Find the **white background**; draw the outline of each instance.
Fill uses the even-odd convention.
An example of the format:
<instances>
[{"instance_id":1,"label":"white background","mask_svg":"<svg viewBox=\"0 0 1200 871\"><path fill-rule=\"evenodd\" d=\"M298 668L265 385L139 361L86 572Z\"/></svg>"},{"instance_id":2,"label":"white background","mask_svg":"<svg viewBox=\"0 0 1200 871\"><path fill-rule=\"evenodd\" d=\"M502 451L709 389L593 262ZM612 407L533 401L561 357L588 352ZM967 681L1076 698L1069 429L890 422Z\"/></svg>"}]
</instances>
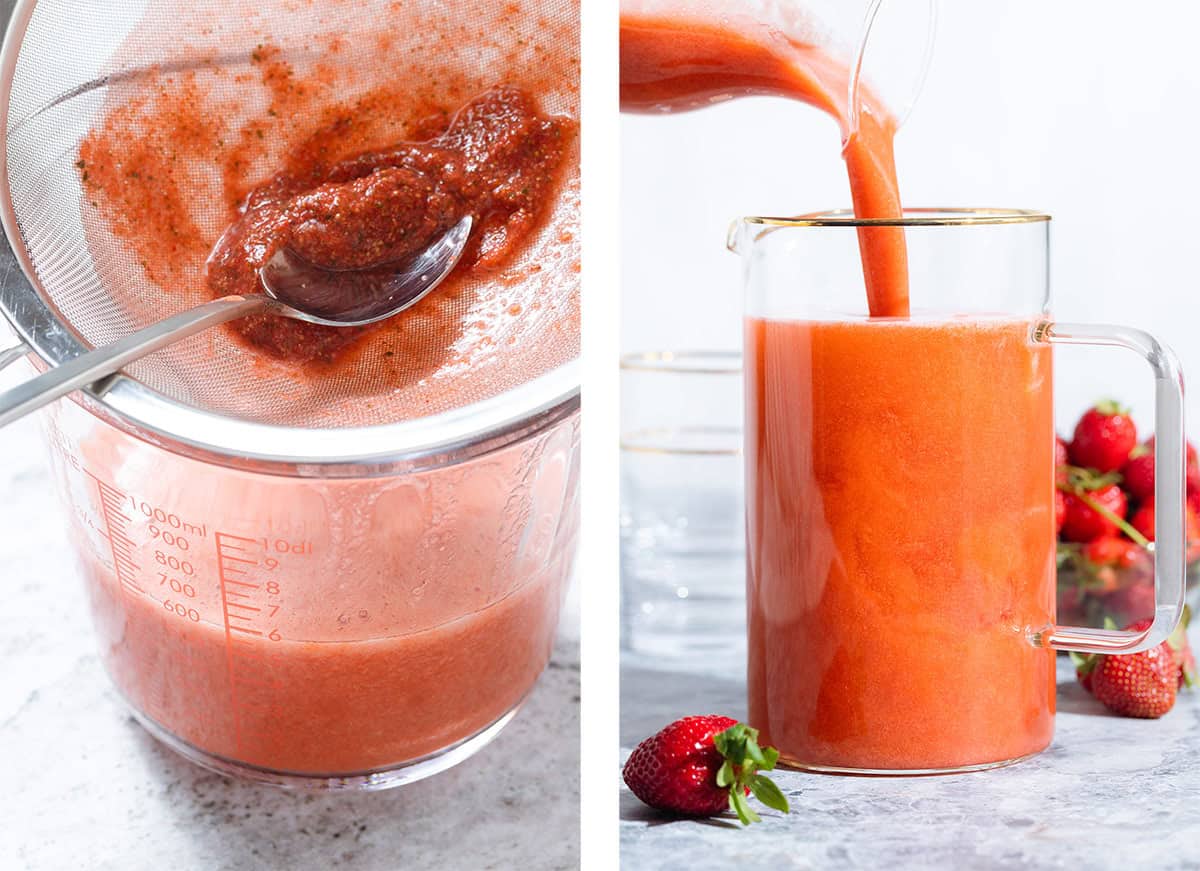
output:
<instances>
[{"instance_id":1,"label":"white background","mask_svg":"<svg viewBox=\"0 0 1200 871\"><path fill-rule=\"evenodd\" d=\"M1195 274L1200 203L1200 63L1197 59L1200 5L1184 0L1124 4L1059 0L942 0L936 48L926 88L896 142L900 181L905 205L1022 207L1051 212L1054 312L1059 319L1122 323L1152 330L1178 351L1188 372L1200 374L1200 351L1191 340L1200 308L1200 283ZM622 116L622 350L668 348L737 348L741 339L738 263L722 246L729 219L746 214L794 214L850 204L835 122L808 106L781 100L756 98L671 117ZM1134 358L1114 351L1069 350L1058 352L1058 428L1068 432L1079 412L1098 396L1113 395L1134 405L1140 425L1150 426L1152 393L1147 369ZM1200 411L1198 393L1188 401L1193 415Z\"/></svg>"}]
</instances>

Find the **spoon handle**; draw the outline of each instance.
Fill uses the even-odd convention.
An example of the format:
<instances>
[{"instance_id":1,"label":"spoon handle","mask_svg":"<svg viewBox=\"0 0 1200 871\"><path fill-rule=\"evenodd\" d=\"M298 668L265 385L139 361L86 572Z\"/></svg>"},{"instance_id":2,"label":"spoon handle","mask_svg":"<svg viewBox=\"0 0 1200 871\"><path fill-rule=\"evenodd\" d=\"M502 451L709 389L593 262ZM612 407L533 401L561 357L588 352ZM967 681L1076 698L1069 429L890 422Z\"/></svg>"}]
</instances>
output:
<instances>
[{"instance_id":1,"label":"spoon handle","mask_svg":"<svg viewBox=\"0 0 1200 871\"><path fill-rule=\"evenodd\" d=\"M126 365L175 342L212 327L273 306L273 302L263 295L225 297L196 307L153 324L115 342L84 353L23 383L0 394L0 428L65 395L118 371Z\"/></svg>"}]
</instances>

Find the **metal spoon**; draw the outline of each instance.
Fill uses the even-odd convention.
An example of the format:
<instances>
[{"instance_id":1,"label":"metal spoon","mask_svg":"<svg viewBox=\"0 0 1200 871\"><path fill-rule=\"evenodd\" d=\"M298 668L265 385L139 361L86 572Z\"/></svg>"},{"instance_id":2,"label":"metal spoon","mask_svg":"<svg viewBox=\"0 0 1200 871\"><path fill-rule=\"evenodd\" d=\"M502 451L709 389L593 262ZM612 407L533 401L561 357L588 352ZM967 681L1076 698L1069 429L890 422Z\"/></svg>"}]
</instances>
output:
<instances>
[{"instance_id":1,"label":"metal spoon","mask_svg":"<svg viewBox=\"0 0 1200 871\"><path fill-rule=\"evenodd\" d=\"M458 262L470 234L473 219L468 215L420 254L379 279L379 268L368 271L376 276L368 292L350 300L334 284L345 286L347 271L325 269L309 263L288 248L281 249L259 272L264 293L224 297L167 318L113 343L82 354L0 395L0 427L5 425L73 391L90 384L155 351L214 326L253 314L271 314L330 327L358 327L384 320L414 306L446 278Z\"/></svg>"}]
</instances>

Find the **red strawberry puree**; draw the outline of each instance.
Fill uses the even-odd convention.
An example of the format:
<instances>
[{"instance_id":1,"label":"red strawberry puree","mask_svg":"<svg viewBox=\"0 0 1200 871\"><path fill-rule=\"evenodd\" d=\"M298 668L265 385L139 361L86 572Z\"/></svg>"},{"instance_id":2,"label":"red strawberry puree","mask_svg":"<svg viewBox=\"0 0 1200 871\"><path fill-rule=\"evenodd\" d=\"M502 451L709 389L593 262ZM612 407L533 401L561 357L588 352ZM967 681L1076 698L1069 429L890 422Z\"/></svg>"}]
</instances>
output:
<instances>
[{"instance_id":1,"label":"red strawberry puree","mask_svg":"<svg viewBox=\"0 0 1200 871\"><path fill-rule=\"evenodd\" d=\"M311 145L291 159L289 169L249 194L240 216L221 239L209 260L208 282L214 296L259 292L259 271L280 247L289 247L308 262L332 270L367 270L345 274L335 292L353 298L367 290L376 275L387 276L390 265L419 253L467 214L475 217L471 238L456 270L469 273L497 269L540 222L551 199L566 152L567 122L541 116L530 96L515 88L499 87L471 101L445 126L445 119L437 115L416 132L421 139L325 165L322 148ZM333 360L337 353L377 327L345 328L325 327L267 315L244 318L233 327L252 345L274 356L296 361Z\"/></svg>"},{"instance_id":2,"label":"red strawberry puree","mask_svg":"<svg viewBox=\"0 0 1200 871\"><path fill-rule=\"evenodd\" d=\"M901 229L863 228L859 237L871 319L855 323L746 319L749 720L791 765L866 770L946 769L1013 759L1045 748L1052 736L1055 685L1053 652L1030 645L1029 632L1053 622L1054 544L1050 351L1032 347L1026 321L909 321L907 262ZM857 132L849 133L846 68L821 49L743 16L685 12L658 16L625 11L621 23L621 108L636 111L690 109L740 95L779 95L811 104L839 120L855 213L868 219L902 216L892 150L895 122L867 93Z\"/></svg>"}]
</instances>

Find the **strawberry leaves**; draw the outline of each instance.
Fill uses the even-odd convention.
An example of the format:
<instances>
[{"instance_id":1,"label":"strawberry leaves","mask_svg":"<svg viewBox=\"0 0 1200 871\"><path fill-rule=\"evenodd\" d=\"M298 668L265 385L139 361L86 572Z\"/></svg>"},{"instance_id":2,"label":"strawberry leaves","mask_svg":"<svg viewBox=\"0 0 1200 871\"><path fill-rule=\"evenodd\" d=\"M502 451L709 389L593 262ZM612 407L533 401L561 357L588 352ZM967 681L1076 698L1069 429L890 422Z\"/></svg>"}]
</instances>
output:
<instances>
[{"instance_id":1,"label":"strawberry leaves","mask_svg":"<svg viewBox=\"0 0 1200 871\"><path fill-rule=\"evenodd\" d=\"M766 806L787 814L791 809L786 797L775 783L769 778L764 775L758 774L751 781L750 786L753 794L760 802Z\"/></svg>"},{"instance_id":2,"label":"strawberry leaves","mask_svg":"<svg viewBox=\"0 0 1200 871\"><path fill-rule=\"evenodd\" d=\"M762 820L746 800L747 789L764 805L787 814L791 809L786 797L774 782L758 771L773 771L779 756L778 751L771 747L763 748L758 745L758 730L740 723L712 737L714 745L724 759L716 778L718 787L729 787L729 805L744 826Z\"/></svg>"},{"instance_id":3,"label":"strawberry leaves","mask_svg":"<svg viewBox=\"0 0 1200 871\"><path fill-rule=\"evenodd\" d=\"M1131 413L1130 409L1113 398L1100 400L1094 407L1097 412L1107 417L1118 415L1127 416Z\"/></svg>"}]
</instances>

